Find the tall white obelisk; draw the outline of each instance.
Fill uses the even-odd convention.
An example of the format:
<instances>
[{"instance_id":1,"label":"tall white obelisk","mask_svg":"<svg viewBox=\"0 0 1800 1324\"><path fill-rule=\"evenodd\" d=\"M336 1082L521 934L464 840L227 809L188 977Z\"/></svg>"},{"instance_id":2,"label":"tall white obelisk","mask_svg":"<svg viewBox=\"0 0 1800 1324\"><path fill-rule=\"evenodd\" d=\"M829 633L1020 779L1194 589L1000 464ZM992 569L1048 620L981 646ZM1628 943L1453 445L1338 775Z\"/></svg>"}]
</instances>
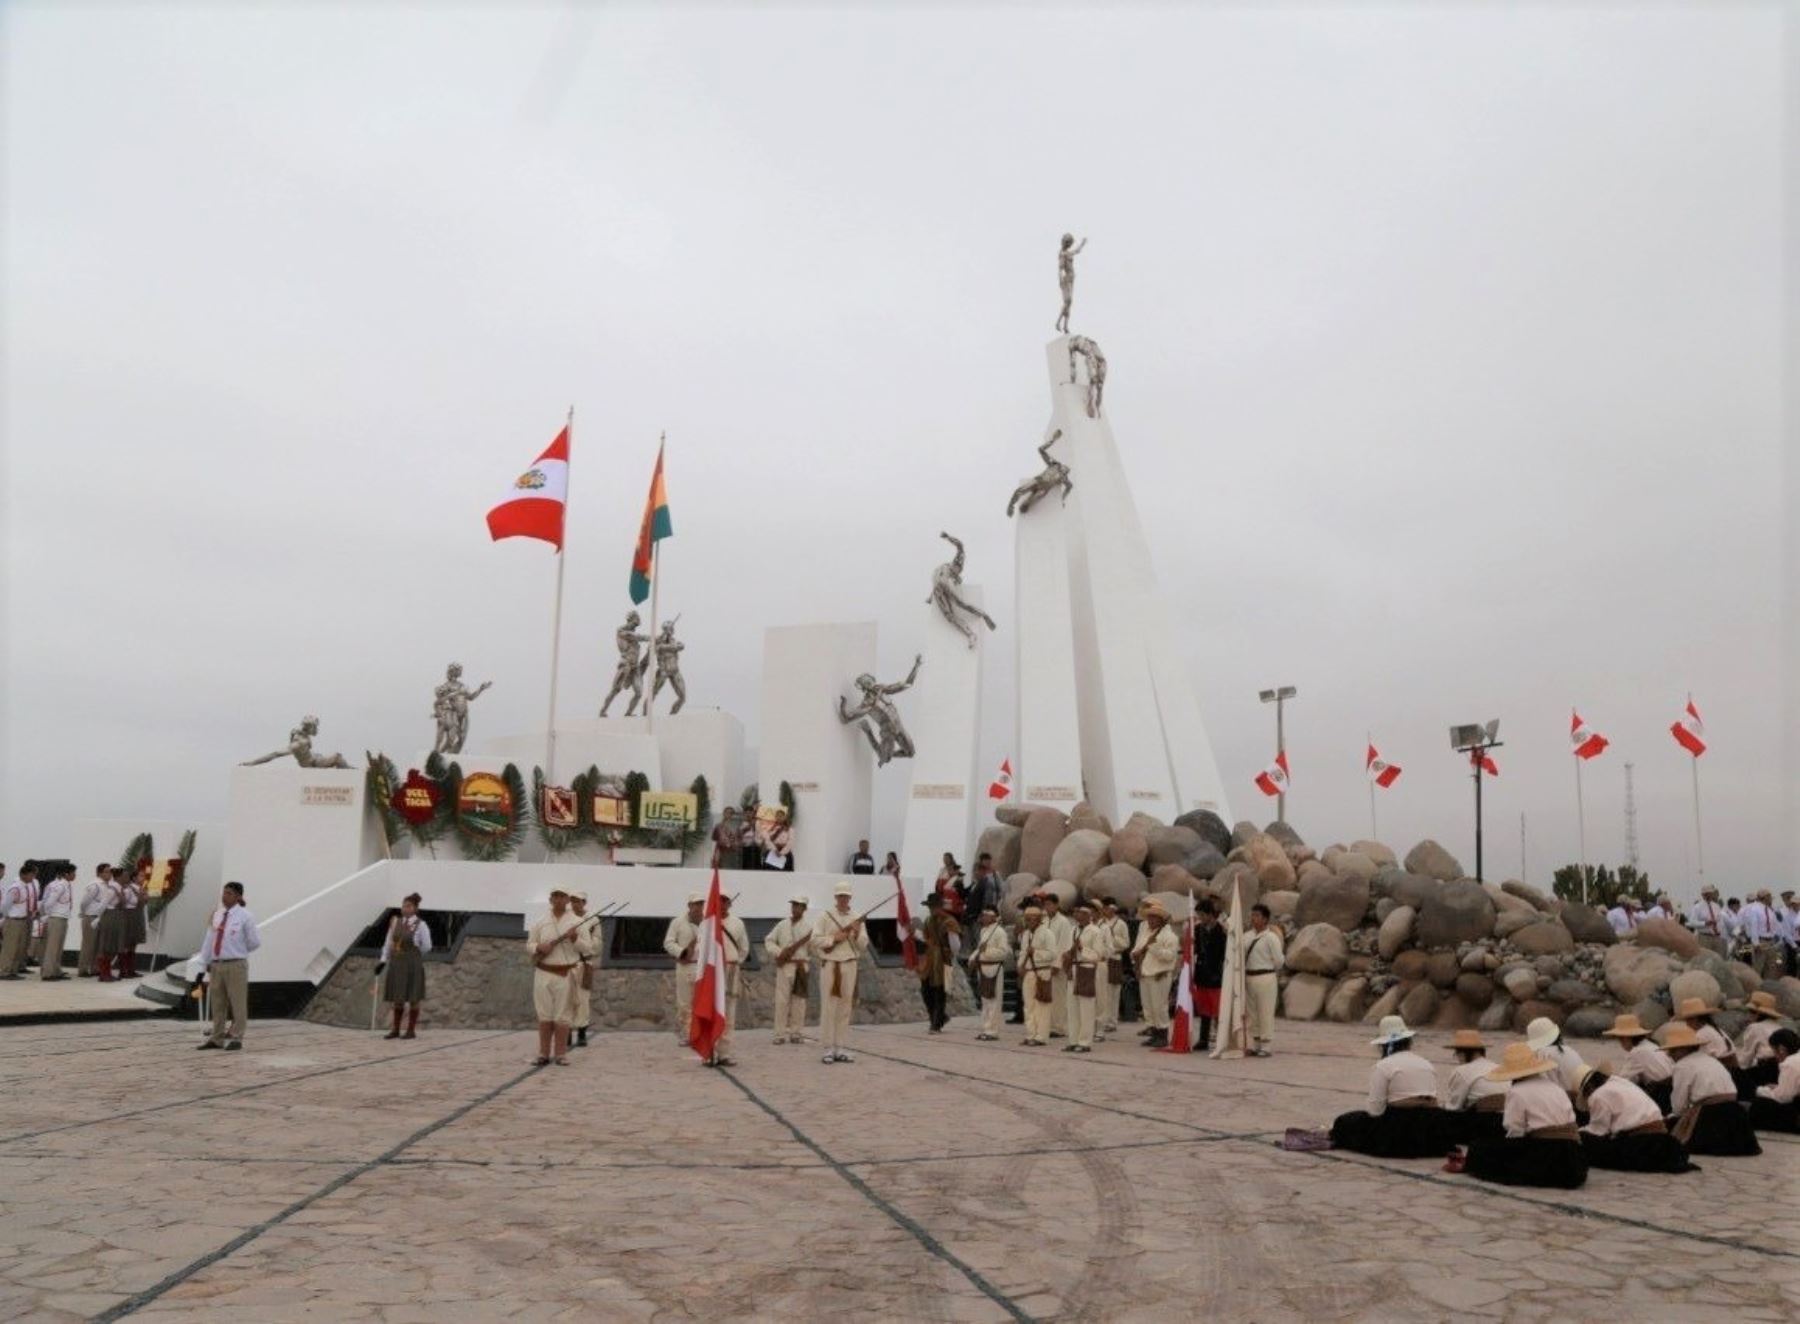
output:
<instances>
[{"instance_id":1,"label":"tall white obelisk","mask_svg":"<svg viewBox=\"0 0 1800 1324\"><path fill-rule=\"evenodd\" d=\"M1082 799L1082 748L1077 687L1068 536L1073 517L1059 491L1039 498L1030 510L1015 515L1015 571L1017 740L1013 781L1022 802L1069 811Z\"/></svg>"},{"instance_id":2,"label":"tall white obelisk","mask_svg":"<svg viewBox=\"0 0 1800 1324\"><path fill-rule=\"evenodd\" d=\"M989 632L978 618L968 621L976 633L975 647L932 606L928 604L922 667L914 687L908 728L917 750L909 762L910 780L900 854L903 878L923 880L928 887L937 876L943 853L950 850L971 874L968 852L974 845L977 794L986 790L977 783L982 653ZM977 607L984 605L979 585L963 583L961 597Z\"/></svg>"}]
</instances>

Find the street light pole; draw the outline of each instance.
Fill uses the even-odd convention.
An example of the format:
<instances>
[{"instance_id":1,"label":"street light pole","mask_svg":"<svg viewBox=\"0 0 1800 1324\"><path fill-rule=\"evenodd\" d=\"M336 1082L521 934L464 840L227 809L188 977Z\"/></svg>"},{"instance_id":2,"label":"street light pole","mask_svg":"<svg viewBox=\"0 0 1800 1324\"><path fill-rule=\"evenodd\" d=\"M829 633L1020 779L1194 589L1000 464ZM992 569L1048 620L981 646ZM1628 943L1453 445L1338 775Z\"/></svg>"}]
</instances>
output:
<instances>
[{"instance_id":1,"label":"street light pole","mask_svg":"<svg viewBox=\"0 0 1800 1324\"><path fill-rule=\"evenodd\" d=\"M1275 688L1259 691L1259 697L1263 703L1275 703L1277 724L1277 758L1285 754L1284 702L1297 696L1297 688L1293 686L1280 686ZM1277 820L1285 823L1286 819L1285 810L1286 794L1285 785L1278 795Z\"/></svg>"},{"instance_id":2,"label":"street light pole","mask_svg":"<svg viewBox=\"0 0 1800 1324\"><path fill-rule=\"evenodd\" d=\"M1483 843L1482 782L1490 751L1502 747L1497 738L1499 722L1495 720L1484 724L1463 724L1451 728L1450 739L1453 749L1460 754L1466 754L1471 761L1475 788L1475 881L1483 880Z\"/></svg>"}]
</instances>

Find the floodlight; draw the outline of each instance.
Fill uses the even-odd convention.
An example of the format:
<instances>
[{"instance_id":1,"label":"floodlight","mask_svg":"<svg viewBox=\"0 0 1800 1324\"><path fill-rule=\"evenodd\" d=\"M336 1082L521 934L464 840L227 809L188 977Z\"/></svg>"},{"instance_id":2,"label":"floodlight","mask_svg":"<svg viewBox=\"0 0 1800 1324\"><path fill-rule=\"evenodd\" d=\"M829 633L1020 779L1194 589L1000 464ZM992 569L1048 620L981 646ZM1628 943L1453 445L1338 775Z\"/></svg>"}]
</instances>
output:
<instances>
[{"instance_id":1,"label":"floodlight","mask_svg":"<svg viewBox=\"0 0 1800 1324\"><path fill-rule=\"evenodd\" d=\"M1450 727L1450 738L1453 749L1460 752L1469 750L1482 743L1484 731L1480 724L1461 724Z\"/></svg>"}]
</instances>

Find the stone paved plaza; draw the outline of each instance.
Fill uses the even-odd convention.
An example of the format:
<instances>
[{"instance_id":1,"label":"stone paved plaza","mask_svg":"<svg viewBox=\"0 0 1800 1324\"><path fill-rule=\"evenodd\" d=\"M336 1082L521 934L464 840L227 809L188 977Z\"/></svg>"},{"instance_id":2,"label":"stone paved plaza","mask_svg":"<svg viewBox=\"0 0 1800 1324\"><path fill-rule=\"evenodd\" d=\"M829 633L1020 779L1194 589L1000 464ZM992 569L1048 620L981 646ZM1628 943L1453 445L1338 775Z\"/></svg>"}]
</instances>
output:
<instances>
[{"instance_id":1,"label":"stone paved plaza","mask_svg":"<svg viewBox=\"0 0 1800 1324\"><path fill-rule=\"evenodd\" d=\"M0 1032L5 1111L0 1135L0 1319L510 1320L514 1319L1253 1320L1792 1320L1800 1317L1800 1138L1768 1137L1762 1159L1705 1159L1697 1176L1596 1173L1581 1192L1515 1192L1439 1173L1439 1164L1283 1153L1270 1143L1286 1125L1318 1125L1359 1100L1369 1058L1364 1027L1283 1024L1274 1059L1225 1063L1144 1052L1129 1035L1085 1057L976 1041L966 1020L938 1038L911 1024L860 1030L856 1064L826 1067L806 1047L771 1047L765 1031L741 1034L740 1067L715 1074L660 1034L604 1035L567 1068L531 1069L532 1039L517 1032L429 1032L413 1043L292 1021L254 1024L246 1053L194 1053L192 1026L155 1022L24 1026ZM1441 1037L1425 1035L1427 1054L1442 1062Z\"/></svg>"}]
</instances>

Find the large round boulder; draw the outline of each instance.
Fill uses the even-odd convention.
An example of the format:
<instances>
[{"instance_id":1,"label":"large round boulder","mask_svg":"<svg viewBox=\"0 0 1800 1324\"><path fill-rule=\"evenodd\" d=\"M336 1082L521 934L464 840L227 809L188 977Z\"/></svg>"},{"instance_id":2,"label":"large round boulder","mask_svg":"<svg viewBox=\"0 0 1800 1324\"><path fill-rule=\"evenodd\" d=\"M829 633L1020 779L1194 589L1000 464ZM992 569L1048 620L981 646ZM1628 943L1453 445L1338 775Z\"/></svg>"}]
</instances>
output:
<instances>
[{"instance_id":1,"label":"large round boulder","mask_svg":"<svg viewBox=\"0 0 1800 1324\"><path fill-rule=\"evenodd\" d=\"M1353 1023L1361 1018L1365 1006L1368 984L1367 979L1360 976L1352 976L1340 980L1332 989L1325 1006L1325 1019L1337 1023Z\"/></svg>"},{"instance_id":2,"label":"large round boulder","mask_svg":"<svg viewBox=\"0 0 1800 1324\"><path fill-rule=\"evenodd\" d=\"M1534 999L1538 992L1539 978L1535 969L1528 965L1517 965L1497 972L1501 983L1514 1001L1521 1002Z\"/></svg>"},{"instance_id":3,"label":"large round boulder","mask_svg":"<svg viewBox=\"0 0 1800 1324\"><path fill-rule=\"evenodd\" d=\"M1367 881L1352 875L1331 875L1302 886L1294 918L1301 924L1328 923L1347 933L1360 927L1369 906L1370 890Z\"/></svg>"},{"instance_id":4,"label":"large round boulder","mask_svg":"<svg viewBox=\"0 0 1800 1324\"><path fill-rule=\"evenodd\" d=\"M1060 811L1048 808L1033 810L1028 816L1022 830L1020 864L1020 871L1044 877L1050 876L1052 856L1065 835L1066 820Z\"/></svg>"},{"instance_id":5,"label":"large round boulder","mask_svg":"<svg viewBox=\"0 0 1800 1324\"><path fill-rule=\"evenodd\" d=\"M1498 914L1503 916L1509 913L1519 913L1531 918L1537 918L1542 913L1529 902L1506 891L1500 885L1490 882L1485 882L1481 885L1495 902Z\"/></svg>"},{"instance_id":6,"label":"large round boulder","mask_svg":"<svg viewBox=\"0 0 1800 1324\"><path fill-rule=\"evenodd\" d=\"M1195 809L1182 814L1174 820L1174 824L1194 831L1223 856L1233 848L1232 831L1220 816L1211 810Z\"/></svg>"},{"instance_id":7,"label":"large round boulder","mask_svg":"<svg viewBox=\"0 0 1800 1324\"><path fill-rule=\"evenodd\" d=\"M1455 989L1458 998L1477 1011L1487 1008L1493 1001L1495 994L1494 982L1485 975L1473 973L1463 973L1456 976Z\"/></svg>"},{"instance_id":8,"label":"large round boulder","mask_svg":"<svg viewBox=\"0 0 1800 1324\"><path fill-rule=\"evenodd\" d=\"M1504 892L1524 900L1536 909L1545 913L1556 913L1557 905L1555 899L1536 888L1519 880L1505 880L1500 886Z\"/></svg>"},{"instance_id":9,"label":"large round boulder","mask_svg":"<svg viewBox=\"0 0 1800 1324\"><path fill-rule=\"evenodd\" d=\"M1246 843L1244 848L1250 865L1257 875L1263 887L1273 890L1287 890L1296 888L1297 874L1295 866L1277 840L1265 834L1260 834Z\"/></svg>"},{"instance_id":10,"label":"large round boulder","mask_svg":"<svg viewBox=\"0 0 1800 1324\"><path fill-rule=\"evenodd\" d=\"M1410 984L1425 979L1429 954L1417 948L1402 951L1396 955L1391 964L1392 972L1395 977Z\"/></svg>"},{"instance_id":11,"label":"large round boulder","mask_svg":"<svg viewBox=\"0 0 1800 1324\"><path fill-rule=\"evenodd\" d=\"M1209 843L1202 842L1184 856L1181 862L1188 871L1198 877L1208 879L1216 876L1226 865L1225 857L1221 854Z\"/></svg>"},{"instance_id":12,"label":"large round boulder","mask_svg":"<svg viewBox=\"0 0 1800 1324\"><path fill-rule=\"evenodd\" d=\"M1575 949L1574 939L1566 927L1557 919L1546 917L1521 927L1513 932L1508 939L1517 950L1527 955L1534 956L1568 953Z\"/></svg>"},{"instance_id":13,"label":"large round boulder","mask_svg":"<svg viewBox=\"0 0 1800 1324\"><path fill-rule=\"evenodd\" d=\"M1252 838L1261 834L1261 830L1252 822L1248 820L1241 820L1232 826L1231 843L1234 849L1243 847Z\"/></svg>"},{"instance_id":14,"label":"large round boulder","mask_svg":"<svg viewBox=\"0 0 1800 1324\"><path fill-rule=\"evenodd\" d=\"M1010 924L1016 922L1026 897L1042 884L1038 875L1021 872L1017 872L1007 877L1001 905L1001 919Z\"/></svg>"},{"instance_id":15,"label":"large round boulder","mask_svg":"<svg viewBox=\"0 0 1800 1324\"><path fill-rule=\"evenodd\" d=\"M1320 858L1324 866L1334 873L1352 875L1366 882L1372 881L1377 871L1377 864L1364 854L1339 847L1329 848Z\"/></svg>"},{"instance_id":16,"label":"large round boulder","mask_svg":"<svg viewBox=\"0 0 1800 1324\"><path fill-rule=\"evenodd\" d=\"M1105 862L1110 846L1110 836L1096 829L1078 829L1071 832L1057 845L1051 859L1050 876L1080 887Z\"/></svg>"},{"instance_id":17,"label":"large round boulder","mask_svg":"<svg viewBox=\"0 0 1800 1324\"><path fill-rule=\"evenodd\" d=\"M1198 833L1186 827L1161 825L1145 829L1148 851L1147 860L1151 866L1169 863L1182 863L1189 854L1205 843Z\"/></svg>"},{"instance_id":18,"label":"large round boulder","mask_svg":"<svg viewBox=\"0 0 1800 1324\"><path fill-rule=\"evenodd\" d=\"M1800 978L1784 976L1766 984L1765 989L1775 997L1778 1008L1785 1017L1800 1021Z\"/></svg>"},{"instance_id":19,"label":"large round boulder","mask_svg":"<svg viewBox=\"0 0 1800 1324\"><path fill-rule=\"evenodd\" d=\"M1604 980L1609 991L1621 1006L1628 1007L1655 996L1665 990L1680 968L1671 955L1658 949L1641 949L1632 944L1620 944L1606 949L1602 967Z\"/></svg>"},{"instance_id":20,"label":"large round boulder","mask_svg":"<svg viewBox=\"0 0 1800 1324\"><path fill-rule=\"evenodd\" d=\"M1110 897L1117 903L1122 914L1134 914L1139 902L1148 891L1147 880L1140 870L1126 864L1109 864L1098 869L1091 874L1082 888L1083 895L1091 900Z\"/></svg>"},{"instance_id":21,"label":"large round boulder","mask_svg":"<svg viewBox=\"0 0 1800 1324\"><path fill-rule=\"evenodd\" d=\"M1398 903L1412 907L1416 911L1421 911L1426 901L1438 894L1444 884L1425 876L1398 871L1385 871L1377 875L1376 885L1382 887L1386 894Z\"/></svg>"},{"instance_id":22,"label":"large round boulder","mask_svg":"<svg viewBox=\"0 0 1800 1324\"><path fill-rule=\"evenodd\" d=\"M1153 892L1146 899L1157 901L1168 913L1172 924L1179 925L1184 923L1189 917L1191 909L1187 892Z\"/></svg>"},{"instance_id":23,"label":"large round boulder","mask_svg":"<svg viewBox=\"0 0 1800 1324\"><path fill-rule=\"evenodd\" d=\"M1308 883L1315 880L1333 877L1333 870L1320 860L1312 859L1300 863L1296 869L1297 886L1303 890Z\"/></svg>"},{"instance_id":24,"label":"large round boulder","mask_svg":"<svg viewBox=\"0 0 1800 1324\"><path fill-rule=\"evenodd\" d=\"M1563 903L1557 913L1562 922L1579 944L1595 943L1609 946L1617 943L1617 936L1604 914L1594 907L1575 903Z\"/></svg>"},{"instance_id":25,"label":"large round boulder","mask_svg":"<svg viewBox=\"0 0 1800 1324\"><path fill-rule=\"evenodd\" d=\"M1292 891L1263 892L1260 902L1269 908L1272 916L1278 920L1284 917L1293 918L1298 904L1299 893Z\"/></svg>"},{"instance_id":26,"label":"large round boulder","mask_svg":"<svg viewBox=\"0 0 1800 1324\"><path fill-rule=\"evenodd\" d=\"M977 860L983 852L991 856L994 870L1003 878L1019 871L1022 836L1022 829L1002 824L996 824L984 829L977 842Z\"/></svg>"},{"instance_id":27,"label":"large round boulder","mask_svg":"<svg viewBox=\"0 0 1800 1324\"><path fill-rule=\"evenodd\" d=\"M1411 987L1402 997L1399 1004L1399 1013L1409 1026L1417 1027L1427 1025L1437 1013L1440 997L1437 988L1428 982L1421 982Z\"/></svg>"},{"instance_id":28,"label":"large round boulder","mask_svg":"<svg viewBox=\"0 0 1800 1324\"><path fill-rule=\"evenodd\" d=\"M1420 910L1418 922L1418 941L1424 948L1452 947L1460 943L1478 940L1491 934L1495 918L1495 905L1480 884L1468 879L1458 879L1443 884L1436 894L1428 899Z\"/></svg>"},{"instance_id":29,"label":"large round boulder","mask_svg":"<svg viewBox=\"0 0 1800 1324\"><path fill-rule=\"evenodd\" d=\"M1411 986L1403 983L1394 983L1364 1010L1362 1022L1371 1024L1379 1022L1385 1016L1395 1014L1401 1000Z\"/></svg>"},{"instance_id":30,"label":"large round boulder","mask_svg":"<svg viewBox=\"0 0 1800 1324\"><path fill-rule=\"evenodd\" d=\"M1359 840L1349 844L1348 850L1367 856L1379 867L1397 867L1399 862L1394 851L1384 844L1370 840Z\"/></svg>"},{"instance_id":31,"label":"large round boulder","mask_svg":"<svg viewBox=\"0 0 1800 1324\"><path fill-rule=\"evenodd\" d=\"M1516 1005L1513 1013L1514 1029L1522 1033L1533 1019L1548 1019L1560 1027L1565 1017L1563 1009L1554 1003L1538 1000L1529 1000Z\"/></svg>"},{"instance_id":32,"label":"large round boulder","mask_svg":"<svg viewBox=\"0 0 1800 1324\"><path fill-rule=\"evenodd\" d=\"M1464 872L1459 862L1444 848L1432 839L1419 841L1408 853L1405 860L1405 872L1422 875L1446 882L1464 878Z\"/></svg>"},{"instance_id":33,"label":"large round boulder","mask_svg":"<svg viewBox=\"0 0 1800 1324\"><path fill-rule=\"evenodd\" d=\"M1564 1036L1572 1038L1597 1038L1612 1026L1614 1015L1609 1009L1597 1006L1583 1006L1572 1011L1563 1024Z\"/></svg>"},{"instance_id":34,"label":"large round boulder","mask_svg":"<svg viewBox=\"0 0 1800 1324\"><path fill-rule=\"evenodd\" d=\"M1190 874L1178 864L1168 864L1155 867L1149 873L1149 889L1151 893L1171 892L1185 895L1191 890L1198 896L1207 894L1207 885Z\"/></svg>"},{"instance_id":35,"label":"large round boulder","mask_svg":"<svg viewBox=\"0 0 1800 1324\"><path fill-rule=\"evenodd\" d=\"M1114 829L1109 821L1084 800L1076 804L1069 813L1068 826L1069 831L1083 830L1100 832L1110 837Z\"/></svg>"},{"instance_id":36,"label":"large round boulder","mask_svg":"<svg viewBox=\"0 0 1800 1324\"><path fill-rule=\"evenodd\" d=\"M1377 950L1382 959L1392 961L1411 938L1416 913L1410 906L1400 905L1391 910L1380 925L1377 938Z\"/></svg>"},{"instance_id":37,"label":"large round boulder","mask_svg":"<svg viewBox=\"0 0 1800 1324\"><path fill-rule=\"evenodd\" d=\"M1502 939L1508 939L1515 933L1538 922L1537 912L1522 913L1513 911L1507 911L1497 914L1493 936Z\"/></svg>"},{"instance_id":38,"label":"large round boulder","mask_svg":"<svg viewBox=\"0 0 1800 1324\"><path fill-rule=\"evenodd\" d=\"M1210 880L1211 889L1219 896L1221 915L1228 914L1233 902L1234 894L1240 897L1246 924L1249 910L1260 898L1263 887L1254 870L1244 864L1229 864Z\"/></svg>"},{"instance_id":39,"label":"large round boulder","mask_svg":"<svg viewBox=\"0 0 1800 1324\"><path fill-rule=\"evenodd\" d=\"M1460 962L1454 951L1433 951L1427 954L1425 965L1425 978L1439 989L1447 989L1454 985L1456 979L1461 970Z\"/></svg>"},{"instance_id":40,"label":"large round boulder","mask_svg":"<svg viewBox=\"0 0 1800 1324\"><path fill-rule=\"evenodd\" d=\"M1296 831L1286 821L1278 819L1269 823L1264 830L1264 834L1272 838L1285 847L1297 847L1305 845L1304 841Z\"/></svg>"},{"instance_id":41,"label":"large round boulder","mask_svg":"<svg viewBox=\"0 0 1800 1324\"><path fill-rule=\"evenodd\" d=\"M1722 1006L1722 994L1717 980L1704 970L1686 970L1672 977L1669 988L1671 1006L1677 1009L1684 1000L1697 997L1710 1007L1717 1008Z\"/></svg>"},{"instance_id":42,"label":"large round boulder","mask_svg":"<svg viewBox=\"0 0 1800 1324\"><path fill-rule=\"evenodd\" d=\"M1079 897L1078 887L1063 879L1050 879L1039 884L1038 890L1057 898L1062 913L1066 915L1070 914L1074 904Z\"/></svg>"},{"instance_id":43,"label":"large round boulder","mask_svg":"<svg viewBox=\"0 0 1800 1324\"><path fill-rule=\"evenodd\" d=\"M1721 997L1728 1001L1740 1000L1747 996L1748 990L1734 969L1736 963L1728 961L1712 951L1701 949L1687 963L1687 969L1703 971L1711 975L1718 984Z\"/></svg>"},{"instance_id":44,"label":"large round boulder","mask_svg":"<svg viewBox=\"0 0 1800 1324\"><path fill-rule=\"evenodd\" d=\"M1678 922L1670 919L1648 919L1640 921L1631 938L1639 947L1655 947L1671 952L1685 960L1694 957L1702 950L1696 937Z\"/></svg>"},{"instance_id":45,"label":"large round boulder","mask_svg":"<svg viewBox=\"0 0 1800 1324\"><path fill-rule=\"evenodd\" d=\"M1334 982L1331 978L1316 974L1302 973L1293 976L1281 992L1281 1014L1293 1020L1314 1020L1322 1013Z\"/></svg>"},{"instance_id":46,"label":"large round boulder","mask_svg":"<svg viewBox=\"0 0 1800 1324\"><path fill-rule=\"evenodd\" d=\"M1286 965L1291 970L1315 975L1336 976L1346 968L1349 952L1343 931L1328 923L1311 923L1301 928L1286 946Z\"/></svg>"},{"instance_id":47,"label":"large round boulder","mask_svg":"<svg viewBox=\"0 0 1800 1324\"><path fill-rule=\"evenodd\" d=\"M1001 804L994 812L995 821L1007 826L1023 828L1031 812L1047 807L1020 802Z\"/></svg>"},{"instance_id":48,"label":"large round boulder","mask_svg":"<svg viewBox=\"0 0 1800 1324\"><path fill-rule=\"evenodd\" d=\"M1648 998L1631 1006L1628 1010L1637 1016L1641 1024L1647 1029L1653 1031L1658 1029L1670 1019L1670 1011L1659 998Z\"/></svg>"},{"instance_id":49,"label":"large round boulder","mask_svg":"<svg viewBox=\"0 0 1800 1324\"><path fill-rule=\"evenodd\" d=\"M1546 999L1566 1008L1586 1006L1604 1001L1604 995L1581 980L1564 978L1552 982L1543 995Z\"/></svg>"},{"instance_id":50,"label":"large round boulder","mask_svg":"<svg viewBox=\"0 0 1800 1324\"><path fill-rule=\"evenodd\" d=\"M1109 848L1109 860L1115 864L1125 864L1141 870L1146 866L1149 846L1146 833L1141 829L1128 824L1113 835Z\"/></svg>"}]
</instances>

